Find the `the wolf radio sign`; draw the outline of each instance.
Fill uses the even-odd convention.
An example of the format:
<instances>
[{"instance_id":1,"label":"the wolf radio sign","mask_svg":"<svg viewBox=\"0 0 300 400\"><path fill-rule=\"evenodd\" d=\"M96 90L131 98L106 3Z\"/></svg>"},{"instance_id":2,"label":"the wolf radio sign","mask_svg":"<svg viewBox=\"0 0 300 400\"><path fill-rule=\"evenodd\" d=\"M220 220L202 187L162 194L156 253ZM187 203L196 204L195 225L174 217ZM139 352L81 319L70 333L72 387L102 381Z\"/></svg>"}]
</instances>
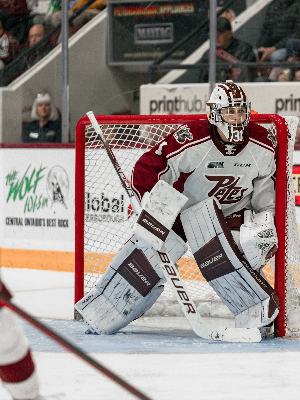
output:
<instances>
[{"instance_id":1,"label":"the wolf radio sign","mask_svg":"<svg viewBox=\"0 0 300 400\"><path fill-rule=\"evenodd\" d=\"M43 165L37 166L30 164L22 171L14 166L5 176L5 185L8 191L4 194L6 203L5 210L5 226L32 227L61 228L69 228L69 215L66 214L70 184L68 175L65 169L61 165L56 165L51 168Z\"/></svg>"},{"instance_id":2,"label":"the wolf radio sign","mask_svg":"<svg viewBox=\"0 0 300 400\"><path fill-rule=\"evenodd\" d=\"M16 203L20 201L23 205L24 214L33 213L46 208L51 208L54 203L58 203L67 208L65 200L67 198L69 189L69 179L67 174L63 167L59 166L54 166L47 172L48 167L35 167L30 165L26 168L24 173L15 169L6 175L5 179L5 183L8 188L6 199L6 203L12 202ZM46 184L46 192L45 189L45 182Z\"/></svg>"},{"instance_id":3,"label":"the wolf radio sign","mask_svg":"<svg viewBox=\"0 0 300 400\"><path fill-rule=\"evenodd\" d=\"M42 184L40 182L44 179L45 175L45 167L36 168L29 165L26 169L24 173L22 173L16 169L14 169L9 173L5 177L6 181L5 183L8 188L8 191L6 199L6 203L13 202L22 202L24 214L28 213L32 213L38 210L48 207L48 197L42 192L40 192L39 188Z\"/></svg>"}]
</instances>

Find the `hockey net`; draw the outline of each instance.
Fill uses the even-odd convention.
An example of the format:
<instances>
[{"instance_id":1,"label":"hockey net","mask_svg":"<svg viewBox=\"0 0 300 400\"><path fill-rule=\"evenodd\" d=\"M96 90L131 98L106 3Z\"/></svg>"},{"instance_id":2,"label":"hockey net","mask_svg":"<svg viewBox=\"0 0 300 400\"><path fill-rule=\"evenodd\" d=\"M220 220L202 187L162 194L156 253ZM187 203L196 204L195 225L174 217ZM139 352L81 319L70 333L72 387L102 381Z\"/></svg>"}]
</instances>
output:
<instances>
[{"instance_id":1,"label":"hockey net","mask_svg":"<svg viewBox=\"0 0 300 400\"><path fill-rule=\"evenodd\" d=\"M98 136L93 129L88 118L84 117L78 122L76 134L76 147L75 250L75 303L91 290L106 270L115 255L132 234L132 226L137 216L132 212L129 200L119 180ZM274 260L275 268L269 264L264 267L265 275L279 295L281 304L280 313L276 320L277 336L300 336L300 246L295 213L295 200L292 171L293 151L298 119L294 117L283 118L276 115L263 115L253 114L251 119L267 128L273 140L277 142L278 151L276 179L276 224L279 241L279 247ZM171 116L95 116L123 171L129 180L135 163L141 155L181 125L196 119L206 119L205 115ZM180 273L186 284L187 289L202 316L232 317L231 313L210 287L201 274L193 258L192 254L189 250L178 262ZM170 288L166 285L164 292L152 308L148 311L148 315L178 316L183 314Z\"/></svg>"}]
</instances>

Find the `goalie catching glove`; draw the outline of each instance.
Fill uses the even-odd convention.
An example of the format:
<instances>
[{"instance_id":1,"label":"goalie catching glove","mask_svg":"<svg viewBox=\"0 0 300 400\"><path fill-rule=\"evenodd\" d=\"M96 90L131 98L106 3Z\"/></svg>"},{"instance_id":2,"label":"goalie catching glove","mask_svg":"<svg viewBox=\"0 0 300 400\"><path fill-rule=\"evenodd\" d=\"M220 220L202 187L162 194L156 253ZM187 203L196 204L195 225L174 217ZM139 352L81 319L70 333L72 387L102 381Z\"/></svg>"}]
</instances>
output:
<instances>
[{"instance_id":1,"label":"goalie catching glove","mask_svg":"<svg viewBox=\"0 0 300 400\"><path fill-rule=\"evenodd\" d=\"M253 269L258 270L265 265L270 258L275 254L278 244L276 229L274 223L274 218L271 212L266 211L254 215L251 210L246 210L244 214L244 223L240 228L240 244L247 259Z\"/></svg>"}]
</instances>

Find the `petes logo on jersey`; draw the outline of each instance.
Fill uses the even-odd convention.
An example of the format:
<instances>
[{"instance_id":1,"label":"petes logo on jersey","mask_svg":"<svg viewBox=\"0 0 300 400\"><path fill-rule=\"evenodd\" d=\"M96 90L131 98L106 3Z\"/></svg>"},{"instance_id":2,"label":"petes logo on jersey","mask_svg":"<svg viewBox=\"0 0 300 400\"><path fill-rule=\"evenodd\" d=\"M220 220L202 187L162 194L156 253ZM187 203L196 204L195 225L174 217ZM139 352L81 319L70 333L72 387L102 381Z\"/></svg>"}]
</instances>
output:
<instances>
[{"instance_id":1,"label":"petes logo on jersey","mask_svg":"<svg viewBox=\"0 0 300 400\"><path fill-rule=\"evenodd\" d=\"M181 144L185 143L186 140L190 140L189 141L193 140L193 136L189 129L187 125L184 125L181 127L174 133L174 137L177 142Z\"/></svg>"},{"instance_id":2,"label":"petes logo on jersey","mask_svg":"<svg viewBox=\"0 0 300 400\"><path fill-rule=\"evenodd\" d=\"M211 182L215 182L215 184L208 194L209 197L214 196L218 199L221 204L231 204L239 202L244 196L244 192L248 189L238 184L242 177L243 176L238 176L224 175L220 176L216 175L205 175L206 179Z\"/></svg>"},{"instance_id":3,"label":"petes logo on jersey","mask_svg":"<svg viewBox=\"0 0 300 400\"><path fill-rule=\"evenodd\" d=\"M224 168L224 162L216 161L211 161L206 163L206 168Z\"/></svg>"}]
</instances>

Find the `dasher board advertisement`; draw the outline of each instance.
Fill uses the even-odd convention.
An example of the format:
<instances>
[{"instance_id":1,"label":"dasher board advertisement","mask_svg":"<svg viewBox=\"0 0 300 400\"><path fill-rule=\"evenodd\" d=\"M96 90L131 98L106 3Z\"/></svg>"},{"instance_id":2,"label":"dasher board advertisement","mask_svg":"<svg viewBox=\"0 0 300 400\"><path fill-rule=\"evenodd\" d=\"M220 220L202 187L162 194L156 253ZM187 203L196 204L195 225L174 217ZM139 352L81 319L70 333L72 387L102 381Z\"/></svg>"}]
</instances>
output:
<instances>
[{"instance_id":1,"label":"dasher board advertisement","mask_svg":"<svg viewBox=\"0 0 300 400\"><path fill-rule=\"evenodd\" d=\"M1 202L1 247L8 248L65 251L74 251L74 239L75 225L74 220L75 206L74 202L75 192L75 149L51 149L5 148L0 150L2 191Z\"/></svg>"},{"instance_id":2,"label":"dasher board advertisement","mask_svg":"<svg viewBox=\"0 0 300 400\"><path fill-rule=\"evenodd\" d=\"M208 14L208 8L209 4L208 0L193 0L189 1L175 0L166 1L162 0L148 1L111 1L107 2L108 20L107 59L108 65L143 64L149 64L158 58L164 55L169 49L201 24ZM177 61L185 59L193 51L189 42L176 50L168 59L168 61ZM197 40L199 45L200 36Z\"/></svg>"}]
</instances>

